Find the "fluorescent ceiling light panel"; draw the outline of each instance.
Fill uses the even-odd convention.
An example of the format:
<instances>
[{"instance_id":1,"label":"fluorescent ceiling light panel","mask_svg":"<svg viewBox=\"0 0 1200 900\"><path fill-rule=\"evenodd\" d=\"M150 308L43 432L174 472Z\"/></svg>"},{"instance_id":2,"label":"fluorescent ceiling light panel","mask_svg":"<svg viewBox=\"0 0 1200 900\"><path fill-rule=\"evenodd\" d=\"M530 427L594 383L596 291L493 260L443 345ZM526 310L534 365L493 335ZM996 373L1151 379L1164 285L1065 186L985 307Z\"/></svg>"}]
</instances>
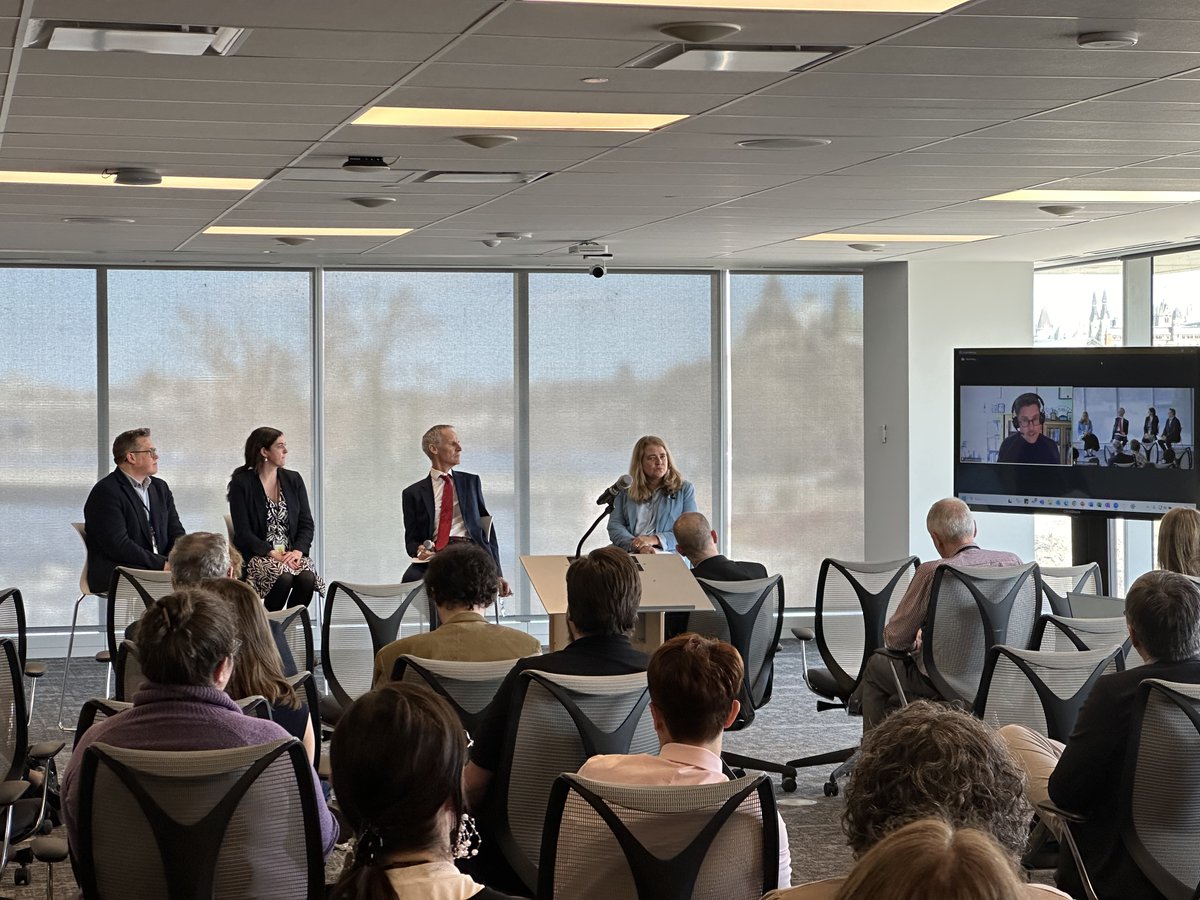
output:
<instances>
[{"instance_id":1,"label":"fluorescent ceiling light panel","mask_svg":"<svg viewBox=\"0 0 1200 900\"><path fill-rule=\"evenodd\" d=\"M245 235L278 237L282 236L393 237L403 236L413 230L409 228L364 228L342 227L271 227L249 226L209 226L204 230L204 234L225 235Z\"/></svg>"},{"instance_id":2,"label":"fluorescent ceiling light panel","mask_svg":"<svg viewBox=\"0 0 1200 900\"><path fill-rule=\"evenodd\" d=\"M29 171L0 171L0 183L84 186L117 186L113 177L95 173L39 172ZM213 177L163 176L161 184L139 187L136 189L161 188L248 191L262 183L262 179Z\"/></svg>"},{"instance_id":3,"label":"fluorescent ceiling light panel","mask_svg":"<svg viewBox=\"0 0 1200 900\"><path fill-rule=\"evenodd\" d=\"M1185 203L1200 200L1200 191L1112 190L1052 190L1030 189L1009 192L981 198L986 201L1005 201L1055 203L1104 203Z\"/></svg>"},{"instance_id":4,"label":"fluorescent ceiling light panel","mask_svg":"<svg viewBox=\"0 0 1200 900\"><path fill-rule=\"evenodd\" d=\"M175 55L201 56L212 46L214 35L206 33L175 33L109 28L59 27L54 29L48 44L49 50L108 52L117 51Z\"/></svg>"},{"instance_id":5,"label":"fluorescent ceiling light panel","mask_svg":"<svg viewBox=\"0 0 1200 900\"><path fill-rule=\"evenodd\" d=\"M970 242L993 238L997 235L945 234L889 234L867 233L824 233L797 238L796 241L813 241L879 243L907 242L918 243L951 243Z\"/></svg>"},{"instance_id":6,"label":"fluorescent ceiling light panel","mask_svg":"<svg viewBox=\"0 0 1200 900\"><path fill-rule=\"evenodd\" d=\"M940 13L962 4L963 0L860 0L773 0L527 0L527 2L556 2L600 5L702 9L757 10L892 13Z\"/></svg>"},{"instance_id":7,"label":"fluorescent ceiling light panel","mask_svg":"<svg viewBox=\"0 0 1200 900\"><path fill-rule=\"evenodd\" d=\"M449 109L392 107L380 106L367 110L353 121L357 125L532 130L636 132L648 132L685 119L688 115L675 115L476 109Z\"/></svg>"}]
</instances>

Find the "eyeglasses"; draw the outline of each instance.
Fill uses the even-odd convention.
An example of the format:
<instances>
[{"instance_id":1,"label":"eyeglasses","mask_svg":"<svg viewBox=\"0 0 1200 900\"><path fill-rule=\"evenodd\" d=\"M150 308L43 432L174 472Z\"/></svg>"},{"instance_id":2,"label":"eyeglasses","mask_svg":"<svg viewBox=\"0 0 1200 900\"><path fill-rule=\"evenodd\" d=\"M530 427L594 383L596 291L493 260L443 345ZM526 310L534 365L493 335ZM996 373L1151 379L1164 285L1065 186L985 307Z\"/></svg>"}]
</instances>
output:
<instances>
[{"instance_id":1,"label":"eyeglasses","mask_svg":"<svg viewBox=\"0 0 1200 900\"><path fill-rule=\"evenodd\" d=\"M1019 417L1017 420L1019 427L1023 428L1041 424L1039 418L1031 418Z\"/></svg>"},{"instance_id":2,"label":"eyeglasses","mask_svg":"<svg viewBox=\"0 0 1200 900\"><path fill-rule=\"evenodd\" d=\"M468 751L474 746L474 742L469 732L464 729L464 733L466 740L466 747Z\"/></svg>"},{"instance_id":3,"label":"eyeglasses","mask_svg":"<svg viewBox=\"0 0 1200 900\"><path fill-rule=\"evenodd\" d=\"M133 454L144 453L148 453L157 458L159 453L157 448L148 448L146 449L132 450L128 452Z\"/></svg>"}]
</instances>

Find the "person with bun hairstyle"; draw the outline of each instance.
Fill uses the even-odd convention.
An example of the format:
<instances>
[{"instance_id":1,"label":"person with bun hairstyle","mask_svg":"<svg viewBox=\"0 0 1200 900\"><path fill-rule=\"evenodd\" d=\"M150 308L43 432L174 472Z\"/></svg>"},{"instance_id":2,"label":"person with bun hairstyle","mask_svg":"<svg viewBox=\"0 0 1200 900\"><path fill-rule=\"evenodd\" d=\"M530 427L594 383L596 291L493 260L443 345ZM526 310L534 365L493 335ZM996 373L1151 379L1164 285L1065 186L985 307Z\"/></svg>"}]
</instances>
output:
<instances>
[{"instance_id":1,"label":"person with bun hairstyle","mask_svg":"<svg viewBox=\"0 0 1200 900\"><path fill-rule=\"evenodd\" d=\"M466 808L462 776L470 740L448 702L423 686L394 682L360 696L345 710L334 733L330 750L333 788L342 814L353 830L356 843L330 896L332 900L503 900L504 895L479 884L456 868L453 860L472 857L477 850L478 834Z\"/></svg>"},{"instance_id":2,"label":"person with bun hairstyle","mask_svg":"<svg viewBox=\"0 0 1200 900\"><path fill-rule=\"evenodd\" d=\"M137 632L140 664L148 682L133 696L133 707L93 725L78 739L62 781L63 815L70 843L77 845L78 777L86 748L94 742L125 748L161 751L189 751L227 749L271 743L292 737L276 722L245 715L225 690L233 674L240 643L235 618L226 601L202 589L182 589L156 600L143 614ZM323 798L314 770L312 780L320 822L323 853L328 856L339 833Z\"/></svg>"}]
</instances>

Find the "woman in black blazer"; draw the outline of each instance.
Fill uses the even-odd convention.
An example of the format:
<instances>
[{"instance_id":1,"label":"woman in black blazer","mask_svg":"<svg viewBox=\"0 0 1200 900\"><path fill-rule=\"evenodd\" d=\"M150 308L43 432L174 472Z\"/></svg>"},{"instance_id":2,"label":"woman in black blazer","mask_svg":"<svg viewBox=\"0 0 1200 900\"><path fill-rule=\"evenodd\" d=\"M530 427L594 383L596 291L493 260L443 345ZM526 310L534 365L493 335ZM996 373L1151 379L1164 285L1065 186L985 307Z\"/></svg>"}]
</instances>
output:
<instances>
[{"instance_id":1,"label":"woman in black blazer","mask_svg":"<svg viewBox=\"0 0 1200 900\"><path fill-rule=\"evenodd\" d=\"M314 591L324 594L325 587L308 555L314 533L314 524L304 483L299 474L283 468L288 453L285 438L279 430L261 426L249 435L245 447L245 463L233 471L228 488L228 498L234 533L234 543L245 559L245 576L270 610L309 605Z\"/></svg>"}]
</instances>

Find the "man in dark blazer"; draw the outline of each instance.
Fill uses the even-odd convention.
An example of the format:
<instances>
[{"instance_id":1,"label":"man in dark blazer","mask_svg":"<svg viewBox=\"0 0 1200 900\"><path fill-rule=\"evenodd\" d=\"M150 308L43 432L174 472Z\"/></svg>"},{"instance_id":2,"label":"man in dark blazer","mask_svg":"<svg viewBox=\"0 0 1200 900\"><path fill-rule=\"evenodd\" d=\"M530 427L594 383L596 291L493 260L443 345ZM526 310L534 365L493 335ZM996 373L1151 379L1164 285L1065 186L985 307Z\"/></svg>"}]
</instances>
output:
<instances>
[{"instance_id":1,"label":"man in dark blazer","mask_svg":"<svg viewBox=\"0 0 1200 900\"><path fill-rule=\"evenodd\" d=\"M1173 444L1182 442L1182 432L1181 423L1177 417L1175 408L1169 408L1168 412L1168 416L1164 424L1162 438L1162 442L1165 446L1169 447Z\"/></svg>"},{"instance_id":2,"label":"man in dark blazer","mask_svg":"<svg viewBox=\"0 0 1200 900\"><path fill-rule=\"evenodd\" d=\"M149 428L139 428L119 434L113 443L113 457L117 467L93 487L84 505L84 516L88 557L88 585L93 593L104 594L108 592L115 567L120 566L142 569L163 570L168 568L167 557L176 539L185 533L176 510L172 494L166 482L154 476L158 469L158 451L152 445Z\"/></svg>"},{"instance_id":3,"label":"man in dark blazer","mask_svg":"<svg viewBox=\"0 0 1200 900\"><path fill-rule=\"evenodd\" d=\"M1019 725L1005 725L999 733L1028 771L1030 800L1038 803L1048 798L1061 809L1086 816L1087 822L1070 826L1086 868L1099 896L1136 900L1161 897L1128 854L1117 830L1122 776L1137 692L1142 680L1155 679L1200 685L1200 587L1184 575L1154 570L1138 578L1128 591L1125 611L1131 642L1146 664L1100 677L1088 695L1065 747ZM1076 896L1083 896L1070 854L1062 852L1056 879L1058 886ZM1046 823L1056 829L1060 827L1056 821Z\"/></svg>"},{"instance_id":4,"label":"man in dark blazer","mask_svg":"<svg viewBox=\"0 0 1200 900\"><path fill-rule=\"evenodd\" d=\"M431 427L422 438L422 449L429 458L431 466L428 476L405 488L402 494L402 506L405 531L405 546L410 558L422 561L411 564L403 576L405 582L418 581L424 578L425 561L448 543L464 540L473 542L488 550L496 564L498 572L502 572L495 529L490 527L490 515L484 503L479 476L454 469L460 461L462 448L453 426L444 424ZM442 511L446 485L452 487L451 502L447 514L449 521L443 522ZM500 596L512 595L508 582L500 575ZM433 551L425 547L426 540L434 543Z\"/></svg>"},{"instance_id":5,"label":"man in dark blazer","mask_svg":"<svg viewBox=\"0 0 1200 900\"><path fill-rule=\"evenodd\" d=\"M673 527L677 551L689 559L694 577L714 581L745 581L769 577L766 568L760 563L731 560L719 553L716 544L717 536L706 517L697 512L685 512L677 518ZM723 613L705 609L694 612L671 612L664 615L664 637L670 638L687 631L713 635L722 633Z\"/></svg>"},{"instance_id":6,"label":"man in dark blazer","mask_svg":"<svg viewBox=\"0 0 1200 900\"><path fill-rule=\"evenodd\" d=\"M1127 418L1125 418L1125 408L1119 408L1114 423L1111 438L1112 443L1119 445L1126 443L1128 439L1129 423Z\"/></svg>"}]
</instances>

